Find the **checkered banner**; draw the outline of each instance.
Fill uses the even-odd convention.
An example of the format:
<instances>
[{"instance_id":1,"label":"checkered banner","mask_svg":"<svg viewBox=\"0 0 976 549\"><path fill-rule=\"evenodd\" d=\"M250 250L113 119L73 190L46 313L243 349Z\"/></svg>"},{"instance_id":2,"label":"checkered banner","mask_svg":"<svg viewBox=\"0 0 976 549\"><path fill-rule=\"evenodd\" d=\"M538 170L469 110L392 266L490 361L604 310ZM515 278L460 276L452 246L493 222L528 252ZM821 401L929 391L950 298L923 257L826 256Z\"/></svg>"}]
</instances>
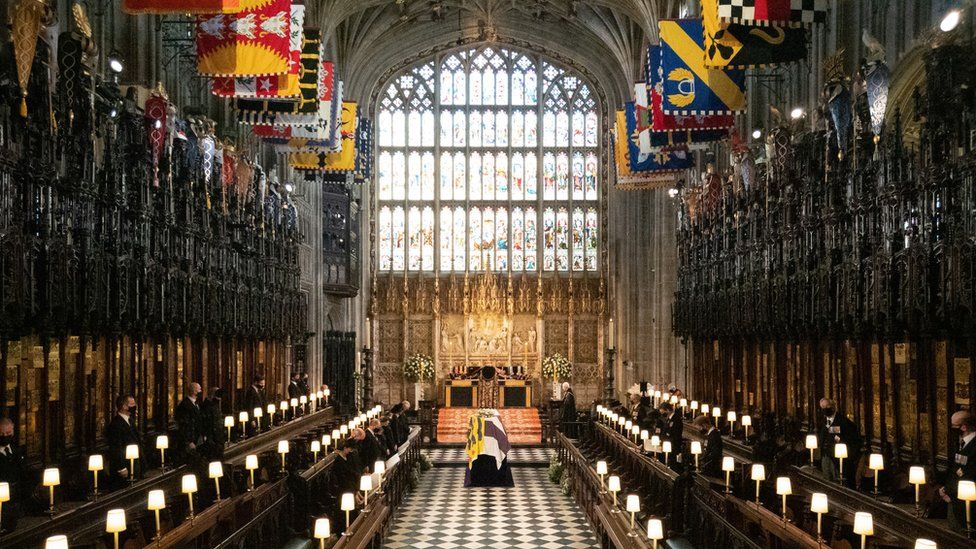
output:
<instances>
[{"instance_id":1,"label":"checkered banner","mask_svg":"<svg viewBox=\"0 0 976 549\"><path fill-rule=\"evenodd\" d=\"M718 0L718 16L724 22L758 26L796 26L825 23L827 18L828 0Z\"/></svg>"}]
</instances>

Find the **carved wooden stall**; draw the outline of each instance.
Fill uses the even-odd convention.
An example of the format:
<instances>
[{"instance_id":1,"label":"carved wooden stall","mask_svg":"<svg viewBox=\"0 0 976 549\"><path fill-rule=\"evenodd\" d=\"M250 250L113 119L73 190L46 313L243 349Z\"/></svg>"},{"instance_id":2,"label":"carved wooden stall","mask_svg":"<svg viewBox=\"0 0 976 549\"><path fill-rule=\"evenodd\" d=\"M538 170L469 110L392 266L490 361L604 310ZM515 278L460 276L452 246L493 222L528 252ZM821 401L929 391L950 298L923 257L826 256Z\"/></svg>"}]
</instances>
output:
<instances>
[{"instance_id":1,"label":"carved wooden stall","mask_svg":"<svg viewBox=\"0 0 976 549\"><path fill-rule=\"evenodd\" d=\"M396 401L413 393L401 374L402 363L410 354L423 353L434 358L437 370L433 387L439 388L437 398L443 399L440 387L452 368L472 365L525 366L527 377L537 383L533 391L535 405L546 399L552 390L541 386L541 360L550 354L561 353L573 363L573 382L579 403L588 402L600 396L602 373L604 308L606 291L602 279L595 275L555 276L481 274L434 276L377 275L371 306L373 312L378 350L374 383L376 399L387 402Z\"/></svg>"},{"instance_id":2,"label":"carved wooden stall","mask_svg":"<svg viewBox=\"0 0 976 549\"><path fill-rule=\"evenodd\" d=\"M727 185L718 175L709 175L707 187L684 188L679 225L679 280L673 321L675 332L689 342L693 358L689 365L693 397L731 409L756 408L808 422L816 418L819 397L833 397L876 446L897 457L934 464L949 446L948 416L954 410L971 407L974 394L976 247L976 111L974 58L972 45L947 43L913 56L925 69L901 71L922 77L893 85L883 131L875 138L866 95L854 88L852 131L837 132L836 104L823 103L821 121L814 131L782 123L767 133L766 160L747 182L743 175L749 159L737 156L737 170ZM835 57L825 68L829 87L843 81L842 64ZM863 80L872 67L865 64L854 77Z\"/></svg>"},{"instance_id":3,"label":"carved wooden stall","mask_svg":"<svg viewBox=\"0 0 976 549\"><path fill-rule=\"evenodd\" d=\"M292 345L305 342L307 298L299 289L298 230L294 210L282 199L276 182L269 182L266 195L256 190L268 174L216 137L213 122L200 115L180 118L164 91L133 87L126 90L91 73L92 46L90 30L76 20L59 39L59 89L49 89L48 44L41 38L29 86L28 116L22 118L11 100L0 105L0 406L17 423L17 435L32 461L51 463L90 452L99 445L115 396L130 391L137 399L136 423L142 432L164 432L185 384L191 381L229 389L229 407L257 371L268 375L269 393L275 393L291 364ZM12 61L1 66L0 91L5 98L18 95ZM148 96L157 108L150 114L139 107Z\"/></svg>"}]
</instances>

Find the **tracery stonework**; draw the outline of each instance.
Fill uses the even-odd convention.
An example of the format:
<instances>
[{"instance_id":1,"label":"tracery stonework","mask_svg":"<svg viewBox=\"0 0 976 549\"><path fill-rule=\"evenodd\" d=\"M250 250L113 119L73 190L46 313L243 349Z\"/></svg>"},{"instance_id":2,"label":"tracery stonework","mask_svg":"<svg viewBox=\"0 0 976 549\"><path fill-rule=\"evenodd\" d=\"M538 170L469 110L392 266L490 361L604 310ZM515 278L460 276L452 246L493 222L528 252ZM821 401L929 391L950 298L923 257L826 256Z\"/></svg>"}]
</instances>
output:
<instances>
[{"instance_id":1,"label":"tracery stonework","mask_svg":"<svg viewBox=\"0 0 976 549\"><path fill-rule=\"evenodd\" d=\"M524 366L529 378L536 382L535 400L540 403L549 393L541 378L541 361L547 355L558 352L570 358L573 363L578 396L586 400L598 397L602 372L602 326L605 321L600 278L593 276L572 279L555 277L540 282L536 276L490 274L458 274L440 277L411 275L406 278L402 274L377 276L372 295L372 310L377 311L378 362L374 381L377 398L390 401L408 397L409 384L403 384L400 368L405 356L415 353L431 354L436 362L436 391L427 397L443 399L442 382L453 368L462 366L509 365ZM406 310L401 309L403 288L409 296ZM433 299L435 287L439 288L440 299Z\"/></svg>"}]
</instances>

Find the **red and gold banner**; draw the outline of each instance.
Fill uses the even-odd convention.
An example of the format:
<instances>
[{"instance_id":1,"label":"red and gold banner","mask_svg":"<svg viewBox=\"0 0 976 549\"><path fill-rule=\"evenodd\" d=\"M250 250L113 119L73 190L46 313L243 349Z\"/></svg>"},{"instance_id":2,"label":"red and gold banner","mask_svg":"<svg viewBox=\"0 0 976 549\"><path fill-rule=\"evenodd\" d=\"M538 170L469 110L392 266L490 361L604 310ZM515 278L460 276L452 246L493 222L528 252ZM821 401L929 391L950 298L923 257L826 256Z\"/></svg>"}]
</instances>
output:
<instances>
[{"instance_id":1,"label":"red and gold banner","mask_svg":"<svg viewBox=\"0 0 976 549\"><path fill-rule=\"evenodd\" d=\"M199 73L210 76L258 76L288 74L291 57L291 0L264 0L261 5L233 14L222 14L198 17L196 37Z\"/></svg>"},{"instance_id":2,"label":"red and gold banner","mask_svg":"<svg viewBox=\"0 0 976 549\"><path fill-rule=\"evenodd\" d=\"M301 65L301 55L304 42L304 26L305 4L294 1L291 5L291 17L289 35L290 55L288 72L284 74L263 76L215 77L212 83L212 94L222 97L283 98L292 98L300 95L299 80Z\"/></svg>"},{"instance_id":3,"label":"red and gold banner","mask_svg":"<svg viewBox=\"0 0 976 549\"><path fill-rule=\"evenodd\" d=\"M144 13L157 14L185 14L189 13L197 14L235 13L241 10L243 5L255 2L246 0L124 0L122 8L124 12L131 14L140 14Z\"/></svg>"}]
</instances>

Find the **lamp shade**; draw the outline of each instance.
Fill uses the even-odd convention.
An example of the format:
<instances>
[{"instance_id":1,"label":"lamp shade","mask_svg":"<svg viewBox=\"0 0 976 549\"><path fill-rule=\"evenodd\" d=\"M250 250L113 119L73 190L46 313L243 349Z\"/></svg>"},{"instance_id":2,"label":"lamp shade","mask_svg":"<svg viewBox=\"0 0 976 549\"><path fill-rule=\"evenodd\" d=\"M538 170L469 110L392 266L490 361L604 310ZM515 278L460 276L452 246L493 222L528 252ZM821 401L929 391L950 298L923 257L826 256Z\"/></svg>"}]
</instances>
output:
<instances>
[{"instance_id":1,"label":"lamp shade","mask_svg":"<svg viewBox=\"0 0 976 549\"><path fill-rule=\"evenodd\" d=\"M349 430L349 429L348 425L344 424L340 426L339 430L340 436L344 437L348 434Z\"/></svg>"},{"instance_id":2,"label":"lamp shade","mask_svg":"<svg viewBox=\"0 0 976 549\"><path fill-rule=\"evenodd\" d=\"M337 441L341 438L342 434L340 430L338 429L334 429L331 434L331 436L334 441Z\"/></svg>"},{"instance_id":3,"label":"lamp shade","mask_svg":"<svg viewBox=\"0 0 976 549\"><path fill-rule=\"evenodd\" d=\"M687 406L689 404L688 403L687 399L683 398L682 397L679 401L679 406L683 408Z\"/></svg>"},{"instance_id":4,"label":"lamp shade","mask_svg":"<svg viewBox=\"0 0 976 549\"><path fill-rule=\"evenodd\" d=\"M301 395L299 399L299 403L303 405L306 404L307 404L308 401L307 396L303 395Z\"/></svg>"},{"instance_id":5,"label":"lamp shade","mask_svg":"<svg viewBox=\"0 0 976 549\"><path fill-rule=\"evenodd\" d=\"M330 522L328 518L317 518L314 524L313 535L315 539L328 539L331 535Z\"/></svg>"},{"instance_id":6,"label":"lamp shade","mask_svg":"<svg viewBox=\"0 0 976 549\"><path fill-rule=\"evenodd\" d=\"M926 480L926 476L924 467L920 466L911 466L909 470L909 482L912 484L925 484Z\"/></svg>"},{"instance_id":7,"label":"lamp shade","mask_svg":"<svg viewBox=\"0 0 976 549\"><path fill-rule=\"evenodd\" d=\"M640 497L635 494L631 494L627 496L626 503L626 511L632 513L636 513L640 511Z\"/></svg>"},{"instance_id":8,"label":"lamp shade","mask_svg":"<svg viewBox=\"0 0 976 549\"><path fill-rule=\"evenodd\" d=\"M47 538L45 542L44 549L68 549L69 546L67 537L64 535L56 535Z\"/></svg>"},{"instance_id":9,"label":"lamp shade","mask_svg":"<svg viewBox=\"0 0 976 549\"><path fill-rule=\"evenodd\" d=\"M596 473L599 475L606 475L608 472L608 467L606 461L597 461L596 468Z\"/></svg>"},{"instance_id":10,"label":"lamp shade","mask_svg":"<svg viewBox=\"0 0 976 549\"><path fill-rule=\"evenodd\" d=\"M637 436L640 434L640 430L639 426L635 425L632 425L630 431L632 435Z\"/></svg>"},{"instance_id":11,"label":"lamp shade","mask_svg":"<svg viewBox=\"0 0 976 549\"><path fill-rule=\"evenodd\" d=\"M663 531L663 522L659 519L653 518L648 520L647 534L648 538L652 540L660 540L664 538Z\"/></svg>"},{"instance_id":12,"label":"lamp shade","mask_svg":"<svg viewBox=\"0 0 976 549\"><path fill-rule=\"evenodd\" d=\"M710 411L710 407L708 404L702 403L700 407L700 410L703 415L709 415Z\"/></svg>"},{"instance_id":13,"label":"lamp shade","mask_svg":"<svg viewBox=\"0 0 976 549\"><path fill-rule=\"evenodd\" d=\"M818 449L818 440L816 434L808 434L805 439L805 445L806 449Z\"/></svg>"},{"instance_id":14,"label":"lamp shade","mask_svg":"<svg viewBox=\"0 0 976 549\"><path fill-rule=\"evenodd\" d=\"M60 472L58 468L48 468L43 471L42 481L42 485L46 487L56 486L60 485Z\"/></svg>"},{"instance_id":15,"label":"lamp shade","mask_svg":"<svg viewBox=\"0 0 976 549\"><path fill-rule=\"evenodd\" d=\"M658 435L655 435L651 436L650 441L651 446L656 448L656 447L660 446L660 438Z\"/></svg>"},{"instance_id":16,"label":"lamp shade","mask_svg":"<svg viewBox=\"0 0 976 549\"><path fill-rule=\"evenodd\" d=\"M252 415L255 419L259 419L263 417L263 409L260 407L255 407L252 411Z\"/></svg>"},{"instance_id":17,"label":"lamp shade","mask_svg":"<svg viewBox=\"0 0 976 549\"><path fill-rule=\"evenodd\" d=\"M812 513L827 513L829 509L828 499L826 493L812 493L810 508Z\"/></svg>"},{"instance_id":18,"label":"lamp shade","mask_svg":"<svg viewBox=\"0 0 976 549\"><path fill-rule=\"evenodd\" d=\"M386 468L384 460L377 460L374 464L373 469L374 473L383 474L386 472Z\"/></svg>"},{"instance_id":19,"label":"lamp shade","mask_svg":"<svg viewBox=\"0 0 976 549\"><path fill-rule=\"evenodd\" d=\"M107 512L106 525L106 533L118 533L126 530L126 515L124 509L111 509Z\"/></svg>"},{"instance_id":20,"label":"lamp shade","mask_svg":"<svg viewBox=\"0 0 976 549\"><path fill-rule=\"evenodd\" d=\"M699 409L699 402L694 400L692 402L691 400L690 406L691 410L696 411Z\"/></svg>"},{"instance_id":21,"label":"lamp shade","mask_svg":"<svg viewBox=\"0 0 976 549\"><path fill-rule=\"evenodd\" d=\"M192 474L187 474L182 477L181 483L181 487L182 493L187 494L191 494L197 492L197 480L196 475Z\"/></svg>"},{"instance_id":22,"label":"lamp shade","mask_svg":"<svg viewBox=\"0 0 976 549\"><path fill-rule=\"evenodd\" d=\"M139 446L135 444L131 444L126 446L125 453L125 457L127 460L138 459L139 457Z\"/></svg>"},{"instance_id":23,"label":"lamp shade","mask_svg":"<svg viewBox=\"0 0 976 549\"><path fill-rule=\"evenodd\" d=\"M627 431L631 431L631 430L633 426L633 422L630 420L626 420L624 424L625 427Z\"/></svg>"},{"instance_id":24,"label":"lamp shade","mask_svg":"<svg viewBox=\"0 0 976 549\"><path fill-rule=\"evenodd\" d=\"M839 459L848 457L848 449L846 443L836 443L834 450L834 457Z\"/></svg>"},{"instance_id":25,"label":"lamp shade","mask_svg":"<svg viewBox=\"0 0 976 549\"><path fill-rule=\"evenodd\" d=\"M922 538L920 538L915 541L914 549L937 549L937 545L934 541Z\"/></svg>"},{"instance_id":26,"label":"lamp shade","mask_svg":"<svg viewBox=\"0 0 976 549\"><path fill-rule=\"evenodd\" d=\"M88 470L96 472L103 470L104 466L104 460L101 454L90 455L88 461Z\"/></svg>"},{"instance_id":27,"label":"lamp shade","mask_svg":"<svg viewBox=\"0 0 976 549\"><path fill-rule=\"evenodd\" d=\"M722 412L720 407L716 406L717 407L712 408L712 416L716 418L721 417Z\"/></svg>"},{"instance_id":28,"label":"lamp shade","mask_svg":"<svg viewBox=\"0 0 976 549\"><path fill-rule=\"evenodd\" d=\"M286 411L289 407L289 402L286 400L282 400L279 404L279 409L282 411Z\"/></svg>"},{"instance_id":29,"label":"lamp shade","mask_svg":"<svg viewBox=\"0 0 976 549\"><path fill-rule=\"evenodd\" d=\"M752 425L751 416L749 415L743 415L741 419L741 424L744 426L750 426Z\"/></svg>"},{"instance_id":30,"label":"lamp shade","mask_svg":"<svg viewBox=\"0 0 976 549\"><path fill-rule=\"evenodd\" d=\"M316 391L316 399L319 400L323 398L323 391L319 390L320 391Z\"/></svg>"},{"instance_id":31,"label":"lamp shade","mask_svg":"<svg viewBox=\"0 0 976 549\"><path fill-rule=\"evenodd\" d=\"M608 482L608 490L612 492L617 492L621 490L621 485L619 476L614 475L609 477Z\"/></svg>"},{"instance_id":32,"label":"lamp shade","mask_svg":"<svg viewBox=\"0 0 976 549\"><path fill-rule=\"evenodd\" d=\"M676 395L672 395L670 399L670 403L673 405L678 403L678 398Z\"/></svg>"},{"instance_id":33,"label":"lamp shade","mask_svg":"<svg viewBox=\"0 0 976 549\"><path fill-rule=\"evenodd\" d=\"M258 460L258 455L251 454L246 456L245 461L245 470L254 470L258 469L259 465Z\"/></svg>"},{"instance_id":34,"label":"lamp shade","mask_svg":"<svg viewBox=\"0 0 976 549\"><path fill-rule=\"evenodd\" d=\"M649 433L646 429L640 431L640 439L643 440L648 440L649 438Z\"/></svg>"},{"instance_id":35,"label":"lamp shade","mask_svg":"<svg viewBox=\"0 0 976 549\"><path fill-rule=\"evenodd\" d=\"M865 512L856 512L855 514L853 530L855 534L869 536L874 535L873 520L871 513Z\"/></svg>"},{"instance_id":36,"label":"lamp shade","mask_svg":"<svg viewBox=\"0 0 976 549\"><path fill-rule=\"evenodd\" d=\"M876 453L872 453L869 457L869 470L884 470L884 460L882 454Z\"/></svg>"},{"instance_id":37,"label":"lamp shade","mask_svg":"<svg viewBox=\"0 0 976 549\"><path fill-rule=\"evenodd\" d=\"M727 412L727 421L731 422L735 422L737 419L737 415L735 411L731 410Z\"/></svg>"},{"instance_id":38,"label":"lamp shade","mask_svg":"<svg viewBox=\"0 0 976 549\"><path fill-rule=\"evenodd\" d=\"M701 441L692 441L690 446L690 450L692 455L701 455L702 451Z\"/></svg>"},{"instance_id":39,"label":"lamp shade","mask_svg":"<svg viewBox=\"0 0 976 549\"><path fill-rule=\"evenodd\" d=\"M298 399L296 398L291 398L289 401L289 406L293 408L298 406Z\"/></svg>"},{"instance_id":40,"label":"lamp shade","mask_svg":"<svg viewBox=\"0 0 976 549\"><path fill-rule=\"evenodd\" d=\"M735 462L733 457L729 456L724 456L722 462L722 471L727 472L731 472L735 470Z\"/></svg>"},{"instance_id":41,"label":"lamp shade","mask_svg":"<svg viewBox=\"0 0 976 549\"><path fill-rule=\"evenodd\" d=\"M326 434L322 436L321 441L322 446L328 448L332 443L332 439L331 435L327 434Z\"/></svg>"},{"instance_id":42,"label":"lamp shade","mask_svg":"<svg viewBox=\"0 0 976 549\"><path fill-rule=\"evenodd\" d=\"M238 415L238 421L242 423L246 423L247 422L249 418L249 414L245 411L241 411Z\"/></svg>"},{"instance_id":43,"label":"lamp shade","mask_svg":"<svg viewBox=\"0 0 976 549\"><path fill-rule=\"evenodd\" d=\"M273 416L277 411L277 408L275 404L268 404L266 409L269 416Z\"/></svg>"},{"instance_id":44,"label":"lamp shade","mask_svg":"<svg viewBox=\"0 0 976 549\"><path fill-rule=\"evenodd\" d=\"M666 453L671 453L672 451L672 442L667 440L662 442L662 451Z\"/></svg>"},{"instance_id":45,"label":"lamp shade","mask_svg":"<svg viewBox=\"0 0 976 549\"><path fill-rule=\"evenodd\" d=\"M318 453L317 452L321 451L321 442L318 440L314 440L310 442L310 451L314 452Z\"/></svg>"},{"instance_id":46,"label":"lamp shade","mask_svg":"<svg viewBox=\"0 0 976 549\"><path fill-rule=\"evenodd\" d=\"M776 491L777 495L792 495L792 486L790 477L781 476L776 478Z\"/></svg>"},{"instance_id":47,"label":"lamp shade","mask_svg":"<svg viewBox=\"0 0 976 549\"><path fill-rule=\"evenodd\" d=\"M162 450L169 449L169 440L167 435L159 435L156 439L156 449Z\"/></svg>"},{"instance_id":48,"label":"lamp shade","mask_svg":"<svg viewBox=\"0 0 976 549\"><path fill-rule=\"evenodd\" d=\"M8 482L0 482L0 503L6 502L10 501L10 487Z\"/></svg>"},{"instance_id":49,"label":"lamp shade","mask_svg":"<svg viewBox=\"0 0 976 549\"><path fill-rule=\"evenodd\" d=\"M340 508L343 511L351 511L355 510L355 503L354 496L351 492L342 494Z\"/></svg>"},{"instance_id":50,"label":"lamp shade","mask_svg":"<svg viewBox=\"0 0 976 549\"><path fill-rule=\"evenodd\" d=\"M360 491L369 491L373 489L372 483L372 479L371 475L362 475L360 481L359 487Z\"/></svg>"},{"instance_id":51,"label":"lamp shade","mask_svg":"<svg viewBox=\"0 0 976 549\"><path fill-rule=\"evenodd\" d=\"M160 510L166 508L165 499L165 495L164 490L159 489L149 491L147 502L147 509L151 511Z\"/></svg>"},{"instance_id":52,"label":"lamp shade","mask_svg":"<svg viewBox=\"0 0 976 549\"><path fill-rule=\"evenodd\" d=\"M223 477L223 470L222 463L218 461L214 461L209 463L208 470L209 478L219 478Z\"/></svg>"},{"instance_id":53,"label":"lamp shade","mask_svg":"<svg viewBox=\"0 0 976 549\"><path fill-rule=\"evenodd\" d=\"M290 449L290 445L288 440L278 440L277 451L280 454L287 454Z\"/></svg>"},{"instance_id":54,"label":"lamp shade","mask_svg":"<svg viewBox=\"0 0 976 549\"><path fill-rule=\"evenodd\" d=\"M957 493L958 499L962 501L976 501L976 485L975 481L963 480L958 482Z\"/></svg>"},{"instance_id":55,"label":"lamp shade","mask_svg":"<svg viewBox=\"0 0 976 549\"><path fill-rule=\"evenodd\" d=\"M626 421L626 419L622 416L618 416L617 421L618 425L623 426L625 425Z\"/></svg>"},{"instance_id":56,"label":"lamp shade","mask_svg":"<svg viewBox=\"0 0 976 549\"><path fill-rule=\"evenodd\" d=\"M755 481L760 481L765 480L765 469L763 464L753 464L751 468L751 479Z\"/></svg>"},{"instance_id":57,"label":"lamp shade","mask_svg":"<svg viewBox=\"0 0 976 549\"><path fill-rule=\"evenodd\" d=\"M234 425L234 420L232 416L225 416L224 421L224 427L233 427Z\"/></svg>"}]
</instances>

